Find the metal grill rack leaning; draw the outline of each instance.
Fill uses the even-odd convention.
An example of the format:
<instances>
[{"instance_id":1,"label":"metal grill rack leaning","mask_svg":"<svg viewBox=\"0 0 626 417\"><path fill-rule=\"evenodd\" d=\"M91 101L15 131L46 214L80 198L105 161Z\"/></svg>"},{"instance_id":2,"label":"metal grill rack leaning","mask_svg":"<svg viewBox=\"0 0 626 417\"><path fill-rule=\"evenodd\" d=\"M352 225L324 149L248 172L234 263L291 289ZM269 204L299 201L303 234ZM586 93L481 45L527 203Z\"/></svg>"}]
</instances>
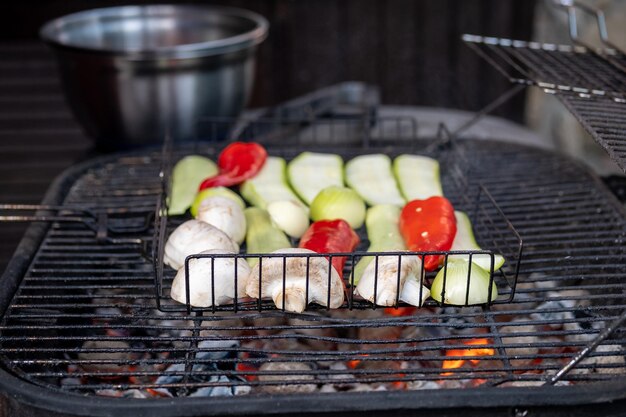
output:
<instances>
[{"instance_id":1,"label":"metal grill rack leaning","mask_svg":"<svg viewBox=\"0 0 626 417\"><path fill-rule=\"evenodd\" d=\"M194 312L290 310L284 295L274 302L260 297L251 298L242 293L242 281L251 280L259 295L264 294L270 268L276 291L283 295L291 283L294 262L299 265L301 298L306 310L331 309L331 290L338 275L343 281L342 309L375 309L381 306L397 309L411 305L402 301L402 292L407 274L413 273L421 285L413 285L415 305L429 307L446 305L446 301L457 306L505 304L513 300L523 248L522 240L487 189L480 184L469 187L467 179L471 174L472 164L466 156L465 147L445 136L445 128L440 131L439 137L430 139L418 138L414 119L379 117L371 120L319 119L314 121L286 119L245 121L246 129L236 129L241 121L218 119L205 121L216 124L209 132L238 131L236 140L260 142L265 146L269 155L291 160L303 151L338 154L346 162L356 156L383 153L393 158L406 153L427 156L440 161L442 188L456 210L462 210L468 214L470 232L475 233L481 248L454 248L444 251L367 251L369 241L365 226L356 229L361 242L354 252L311 253L248 253L244 243L239 253L191 253L184 260L184 304L171 300L170 291L176 270L164 265L164 255L167 239L176 227L191 218L187 215L167 216L173 165L182 157L192 154L199 154L215 160L222 149L236 139L232 134L226 142L215 142L212 136L209 141L178 145L166 140L162 151L161 192L155 214L153 252L157 309L166 312ZM202 258L209 287L207 301L203 307L191 304L190 276L193 272L192 265ZM469 261L462 284L453 284L464 288L460 302L446 299L445 291L452 288L448 272L455 260ZM477 259L489 276L488 289L495 285L497 291L486 291L486 299L480 302L471 301L472 279L476 280ZM216 302L216 283L225 264L233 270L222 272L233 280L234 296L231 303ZM370 259L369 271L372 276L369 301L357 293L358 280L357 265L364 258ZM440 269L428 272L421 260L440 256ZM383 278L393 294L385 304L380 301ZM239 266L243 260L257 265L248 276ZM440 282L437 297L428 298L437 274ZM344 259L343 270L334 272L333 264L334 259ZM496 263L503 257L506 261L500 269ZM290 238L292 248L298 240ZM315 291L318 301L311 295Z\"/></svg>"}]
</instances>

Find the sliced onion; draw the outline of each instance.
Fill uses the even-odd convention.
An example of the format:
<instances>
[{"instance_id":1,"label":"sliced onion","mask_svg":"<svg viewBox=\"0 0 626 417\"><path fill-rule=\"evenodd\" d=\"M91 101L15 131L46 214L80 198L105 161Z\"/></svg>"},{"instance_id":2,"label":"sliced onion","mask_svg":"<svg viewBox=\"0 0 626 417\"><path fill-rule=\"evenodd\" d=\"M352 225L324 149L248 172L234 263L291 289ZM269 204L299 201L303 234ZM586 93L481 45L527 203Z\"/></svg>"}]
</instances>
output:
<instances>
[{"instance_id":1,"label":"sliced onion","mask_svg":"<svg viewBox=\"0 0 626 417\"><path fill-rule=\"evenodd\" d=\"M471 271L469 291L469 297L467 289L468 273L470 263L466 260L460 259L448 260L447 266L441 269L435 278L431 287L431 297L437 301L452 305L470 305L483 304L489 301L489 287L490 273L473 262L471 264ZM498 295L497 287L493 281L491 289L491 301L495 300ZM444 280L444 273L446 274L444 298L442 302L442 296Z\"/></svg>"},{"instance_id":2,"label":"sliced onion","mask_svg":"<svg viewBox=\"0 0 626 417\"><path fill-rule=\"evenodd\" d=\"M311 217L314 221L327 220L342 219L349 223L352 228L356 229L362 226L364 222L366 213L366 207L362 198L353 190L348 188L336 186L330 186L319 192L312 202L310 207Z\"/></svg>"}]
</instances>

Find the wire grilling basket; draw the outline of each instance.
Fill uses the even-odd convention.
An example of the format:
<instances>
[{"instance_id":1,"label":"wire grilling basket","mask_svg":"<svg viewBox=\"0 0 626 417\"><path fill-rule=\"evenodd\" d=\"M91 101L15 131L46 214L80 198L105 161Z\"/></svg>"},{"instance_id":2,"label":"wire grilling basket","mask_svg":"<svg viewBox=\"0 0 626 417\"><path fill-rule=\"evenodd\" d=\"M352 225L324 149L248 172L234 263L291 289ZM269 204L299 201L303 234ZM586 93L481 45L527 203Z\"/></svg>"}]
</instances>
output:
<instances>
[{"instance_id":1,"label":"wire grilling basket","mask_svg":"<svg viewBox=\"0 0 626 417\"><path fill-rule=\"evenodd\" d=\"M484 186L468 187L467 178L472 168L462 148L441 135L433 140L418 140L416 121L409 118L387 118L348 120L337 119L305 120L266 119L249 121L242 126L240 121L219 118L205 120L205 131L212 132L207 141L175 148L169 141L163 147L162 194L156 211L154 240L155 282L157 306L163 312L239 311L285 309L285 297L276 307L272 301L247 298L237 291L238 283L249 278L238 274L238 260L243 259L259 264L258 273L248 279L258 281L258 293L263 295L263 263L282 262L282 269L278 274L282 284L283 293L288 284L287 261L306 264L304 300L309 300L313 271L311 265L315 259L323 259L327 264L327 279L322 292L326 298L326 307L310 303L306 309L330 308L332 260L338 258L347 260L343 273L346 295L342 308L355 309L377 308L377 304L355 295L355 267L364 257L374 262L374 294L379 286L379 263L392 259L397 265L395 272L396 285L393 304L388 307L398 308L408 305L400 301L402 265L413 255L425 259L431 256L443 256L444 280L443 290L445 294L448 262L457 259L469 260L464 306L469 306L470 286L477 285L472 283L472 260L485 256L489 274L489 289L494 283L498 289L498 296L489 292L485 305L508 303L514 296L523 246L522 239ZM442 178L446 196L451 199L455 208L467 211L480 241L488 250L463 250L431 252L367 252L367 235L364 227L358 230L362 242L355 252L320 254L251 254L243 247L239 255L211 254L192 254L185 260L185 305L173 301L168 294L176 271L163 265L165 242L170 233L188 217L184 216L167 216L168 193L173 163L181 157L195 152L215 159L224 144L216 145L215 139L221 139L235 131L239 140L255 140L264 143L270 155L282 157L289 160L307 148L340 154L346 161L355 156L382 150L391 156L407 152L429 154L442 162ZM210 259L210 294L204 308L190 305L190 263L197 259ZM232 259L236 303L216 305L215 274L215 266L219 259ZM436 273L426 273L422 262L420 276L426 287L430 287ZM506 258L505 266L499 270L493 266L498 253ZM443 302L427 299L423 306L441 306ZM419 299L422 299L424 288L420 287Z\"/></svg>"}]
</instances>

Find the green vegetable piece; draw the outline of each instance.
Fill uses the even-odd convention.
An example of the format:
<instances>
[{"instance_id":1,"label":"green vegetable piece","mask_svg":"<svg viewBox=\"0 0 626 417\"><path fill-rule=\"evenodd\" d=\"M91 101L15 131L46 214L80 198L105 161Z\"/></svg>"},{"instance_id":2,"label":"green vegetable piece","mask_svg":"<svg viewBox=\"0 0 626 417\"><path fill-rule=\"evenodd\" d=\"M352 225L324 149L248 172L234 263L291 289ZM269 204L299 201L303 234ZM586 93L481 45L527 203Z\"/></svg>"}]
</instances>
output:
<instances>
[{"instance_id":1,"label":"green vegetable piece","mask_svg":"<svg viewBox=\"0 0 626 417\"><path fill-rule=\"evenodd\" d=\"M443 196L443 191L440 178L440 168L438 160L427 157L418 155L410 155L407 154L396 157L393 164L393 171L403 196L409 201L417 199L423 200L433 196Z\"/></svg>"},{"instance_id":2,"label":"green vegetable piece","mask_svg":"<svg viewBox=\"0 0 626 417\"><path fill-rule=\"evenodd\" d=\"M457 223L457 231L451 249L452 251L471 250L481 250L480 246L477 243L474 236L471 222L466 213L459 211L455 211L455 215ZM472 255L472 262L478 265L488 272L491 268L491 257L485 254L483 255ZM498 254L494 254L494 272L501 268L505 261L504 257ZM464 259L469 261L469 255L461 256L455 255L455 259Z\"/></svg>"},{"instance_id":3,"label":"green vegetable piece","mask_svg":"<svg viewBox=\"0 0 626 417\"><path fill-rule=\"evenodd\" d=\"M253 178L244 182L241 186L240 191L245 200L252 205L266 210L268 204L275 201L294 201L306 207L289 187L286 176L286 162L283 158L269 156L260 172Z\"/></svg>"},{"instance_id":4,"label":"green vegetable piece","mask_svg":"<svg viewBox=\"0 0 626 417\"><path fill-rule=\"evenodd\" d=\"M303 152L295 158L288 164L287 171L290 184L298 195L307 205L311 205L312 201L321 190L330 186L343 186L343 160L339 155L308 152Z\"/></svg>"},{"instance_id":5,"label":"green vegetable piece","mask_svg":"<svg viewBox=\"0 0 626 417\"><path fill-rule=\"evenodd\" d=\"M247 225L246 244L246 252L255 254L270 253L278 249L291 248L291 243L285 234L273 224L269 214L266 210L255 207L250 207L244 210L244 214L246 218ZM248 262L252 268L258 262L258 258L249 258Z\"/></svg>"},{"instance_id":6,"label":"green vegetable piece","mask_svg":"<svg viewBox=\"0 0 626 417\"><path fill-rule=\"evenodd\" d=\"M191 155L183 158L177 162L172 171L172 180L168 214L171 215L177 215L184 214L193 202L199 187L203 180L209 177L216 175L219 171L217 165L209 159L198 155Z\"/></svg>"},{"instance_id":7,"label":"green vegetable piece","mask_svg":"<svg viewBox=\"0 0 626 417\"><path fill-rule=\"evenodd\" d=\"M228 198L234 201L244 210L246 206L245 203L241 197L238 194L226 187L220 187L207 188L197 193L195 198L190 208L190 211L193 216L196 217L198 212L198 208L205 199L215 196L219 196L223 197Z\"/></svg>"},{"instance_id":8,"label":"green vegetable piece","mask_svg":"<svg viewBox=\"0 0 626 417\"><path fill-rule=\"evenodd\" d=\"M349 161L346 165L346 183L353 189L371 206L379 204L394 204L400 206L404 206L405 200L400 193L391 169L391 160L387 155L381 154L373 154L359 156Z\"/></svg>"},{"instance_id":9,"label":"green vegetable piece","mask_svg":"<svg viewBox=\"0 0 626 417\"><path fill-rule=\"evenodd\" d=\"M436 276L431 287L431 297L437 301L452 305L466 305L466 295L467 297L467 305L483 304L488 302L489 298L489 288L490 274L478 265L472 262L471 269L469 292L468 297L467 284L470 263L466 260L449 258L447 266L441 269ZM495 300L498 295L497 288L494 281L491 288L491 301ZM444 277L446 273L444 298L442 302L442 296Z\"/></svg>"},{"instance_id":10,"label":"green vegetable piece","mask_svg":"<svg viewBox=\"0 0 626 417\"><path fill-rule=\"evenodd\" d=\"M398 226L401 209L397 206L389 204L377 205L368 209L365 222L370 245L367 252L392 252L406 250L405 243ZM359 260L354 269L354 283L357 284L362 276L367 266L375 258L366 256Z\"/></svg>"},{"instance_id":11,"label":"green vegetable piece","mask_svg":"<svg viewBox=\"0 0 626 417\"><path fill-rule=\"evenodd\" d=\"M353 190L345 187L332 186L326 188L319 192L311 204L310 211L311 217L313 221L326 220L343 219L354 229L361 227L365 219L366 211L366 207L364 202L358 194Z\"/></svg>"}]
</instances>

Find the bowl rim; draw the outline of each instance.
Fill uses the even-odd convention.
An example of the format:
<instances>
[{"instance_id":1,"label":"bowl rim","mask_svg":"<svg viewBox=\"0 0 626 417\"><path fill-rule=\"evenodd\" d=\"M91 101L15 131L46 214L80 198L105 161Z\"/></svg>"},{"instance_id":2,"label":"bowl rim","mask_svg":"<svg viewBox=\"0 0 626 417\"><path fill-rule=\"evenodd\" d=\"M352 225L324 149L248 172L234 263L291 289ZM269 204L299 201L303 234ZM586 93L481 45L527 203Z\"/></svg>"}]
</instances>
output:
<instances>
[{"instance_id":1,"label":"bowl rim","mask_svg":"<svg viewBox=\"0 0 626 417\"><path fill-rule=\"evenodd\" d=\"M86 52L102 55L121 56L131 59L153 59L172 58L177 59L192 58L224 54L250 48L259 44L267 37L269 29L269 23L266 18L256 12L239 8L222 6L190 4L154 4L152 5L129 5L90 9L72 13L48 21L40 28L39 35L44 42L53 48L81 52ZM68 24L96 19L120 17L124 18L138 16L147 13L154 16L159 15L165 15L175 10L181 10L191 14L208 12L250 21L255 24L253 29L236 35L213 40L169 46L136 49L104 48L73 44L59 39L58 30Z\"/></svg>"}]
</instances>

